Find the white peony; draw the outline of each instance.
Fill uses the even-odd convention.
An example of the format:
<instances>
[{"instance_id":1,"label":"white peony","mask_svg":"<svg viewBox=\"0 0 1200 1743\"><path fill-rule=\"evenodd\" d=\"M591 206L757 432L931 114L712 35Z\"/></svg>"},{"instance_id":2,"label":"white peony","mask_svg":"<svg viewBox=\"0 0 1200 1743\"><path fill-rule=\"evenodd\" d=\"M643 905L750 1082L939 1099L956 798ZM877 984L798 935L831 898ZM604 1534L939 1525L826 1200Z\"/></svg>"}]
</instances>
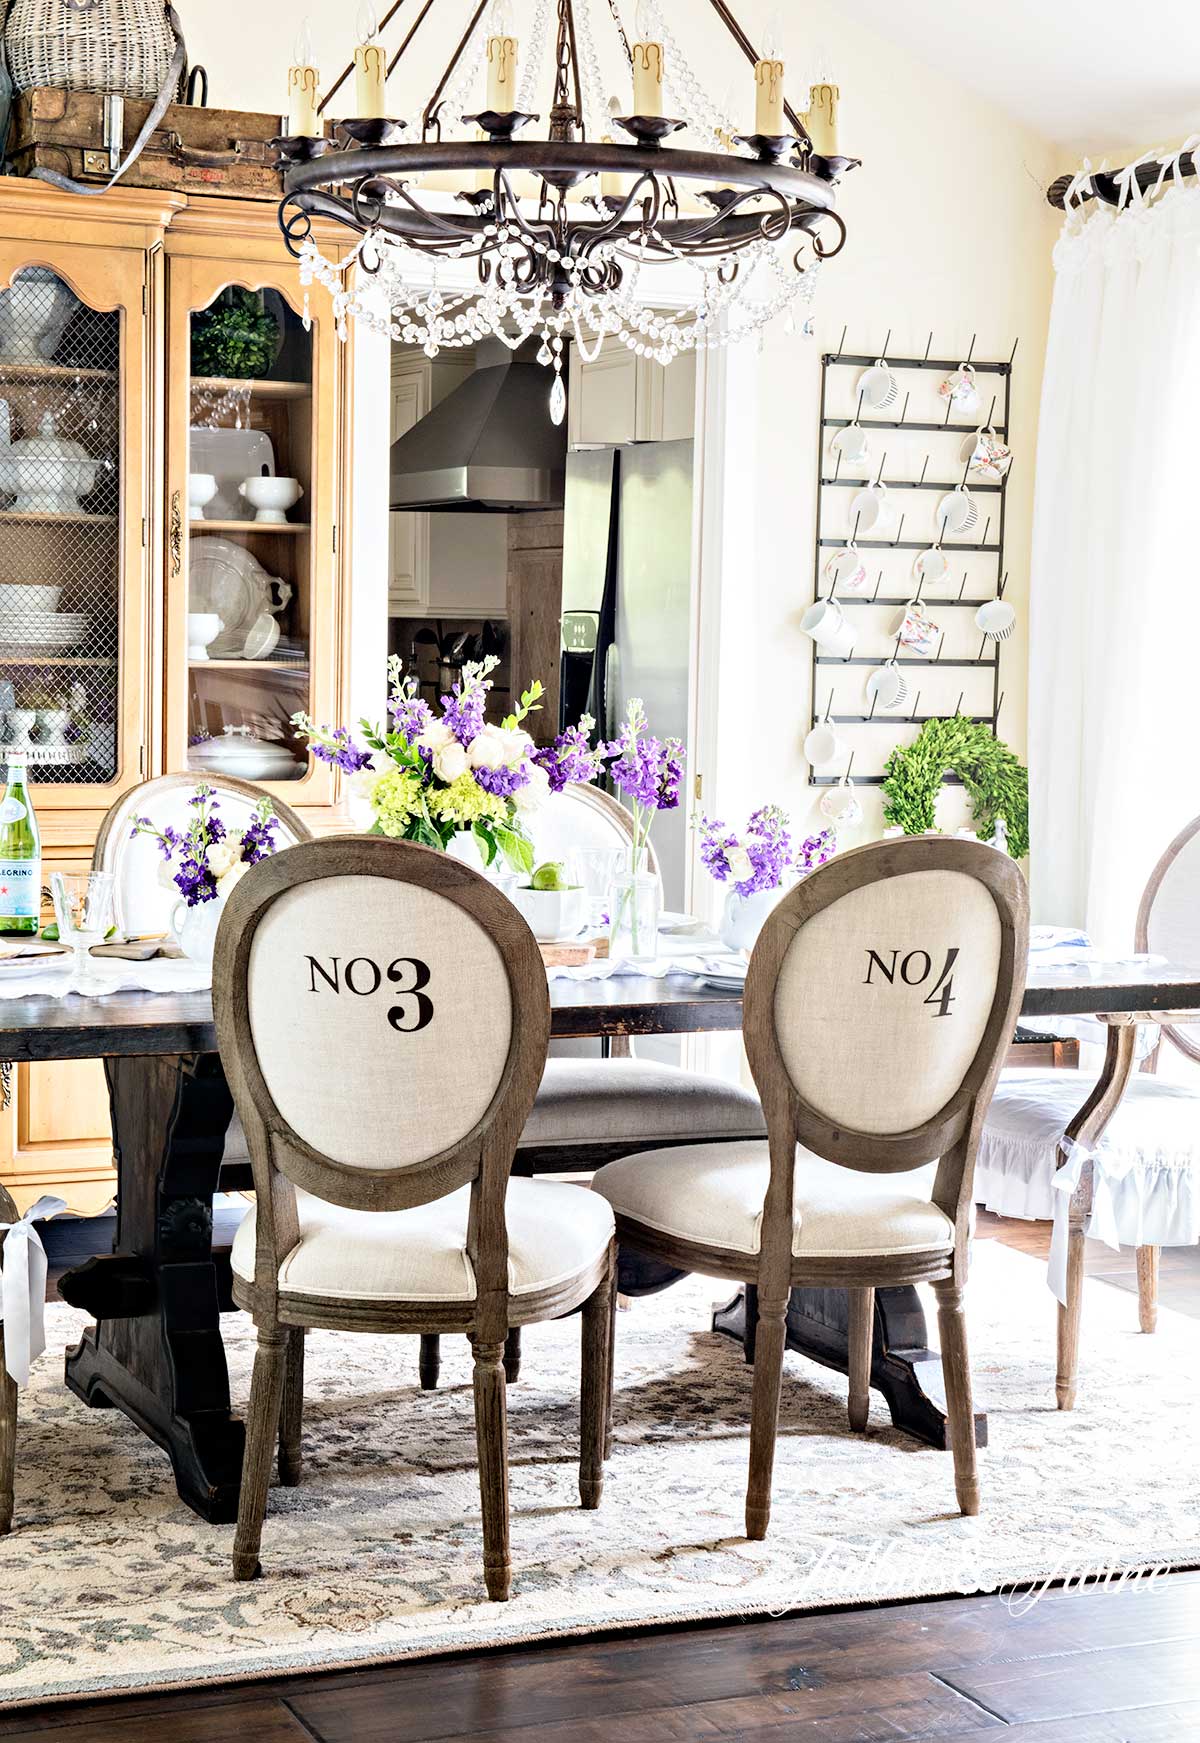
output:
<instances>
[{"instance_id":1,"label":"white peony","mask_svg":"<svg viewBox=\"0 0 1200 1743\"><path fill-rule=\"evenodd\" d=\"M250 868L249 864L243 860L237 860L223 873L218 875L218 895L222 898L227 897Z\"/></svg>"},{"instance_id":2,"label":"white peony","mask_svg":"<svg viewBox=\"0 0 1200 1743\"><path fill-rule=\"evenodd\" d=\"M236 855L234 847L226 841L210 844L206 851L206 862L209 870L219 879L226 875L235 862Z\"/></svg>"},{"instance_id":3,"label":"white peony","mask_svg":"<svg viewBox=\"0 0 1200 1743\"><path fill-rule=\"evenodd\" d=\"M452 742L457 742L450 727L441 721L435 721L421 731L417 740L419 744L435 753Z\"/></svg>"},{"instance_id":4,"label":"white peony","mask_svg":"<svg viewBox=\"0 0 1200 1743\"><path fill-rule=\"evenodd\" d=\"M727 848L725 855L729 868L730 881L738 883L750 880L754 874L754 868L749 854L744 847Z\"/></svg>"},{"instance_id":5,"label":"white peony","mask_svg":"<svg viewBox=\"0 0 1200 1743\"><path fill-rule=\"evenodd\" d=\"M504 747L504 765L509 768L519 767L527 758L533 749L533 741L530 735L522 729L510 729L496 728L497 732Z\"/></svg>"},{"instance_id":6,"label":"white peony","mask_svg":"<svg viewBox=\"0 0 1200 1743\"><path fill-rule=\"evenodd\" d=\"M517 789L513 796L514 803L518 811L525 812L538 810L548 797L550 789L549 777L545 770L536 764L530 764L528 771L530 778L528 784Z\"/></svg>"},{"instance_id":7,"label":"white peony","mask_svg":"<svg viewBox=\"0 0 1200 1743\"><path fill-rule=\"evenodd\" d=\"M496 726L485 726L467 748L467 759L470 767L497 770L506 765L506 754L505 735Z\"/></svg>"},{"instance_id":8,"label":"white peony","mask_svg":"<svg viewBox=\"0 0 1200 1743\"><path fill-rule=\"evenodd\" d=\"M467 752L457 740L452 740L434 751L433 766L436 776L446 784L450 784L468 770Z\"/></svg>"}]
</instances>

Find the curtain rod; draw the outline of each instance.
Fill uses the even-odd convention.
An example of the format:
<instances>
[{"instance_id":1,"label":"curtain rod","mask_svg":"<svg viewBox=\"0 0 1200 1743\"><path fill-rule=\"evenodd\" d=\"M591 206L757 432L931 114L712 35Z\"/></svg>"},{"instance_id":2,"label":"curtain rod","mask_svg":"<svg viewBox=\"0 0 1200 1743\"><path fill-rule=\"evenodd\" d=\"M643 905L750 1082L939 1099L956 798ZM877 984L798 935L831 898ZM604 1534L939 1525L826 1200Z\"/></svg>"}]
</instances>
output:
<instances>
[{"instance_id":1,"label":"curtain rod","mask_svg":"<svg viewBox=\"0 0 1200 1743\"><path fill-rule=\"evenodd\" d=\"M1107 204L1116 205L1120 203L1122 191L1118 177L1126 174L1125 170L1095 172L1085 181L1080 181L1075 198L1079 201L1095 198ZM1153 187L1162 176L1162 160L1139 165L1133 173L1140 189L1144 191ZM1055 180L1047 191L1048 204L1059 209L1065 209L1065 196L1076 177L1065 175ZM1200 174L1196 151L1187 150L1178 155L1179 175L1190 177ZM1171 162L1170 153L1165 161Z\"/></svg>"}]
</instances>

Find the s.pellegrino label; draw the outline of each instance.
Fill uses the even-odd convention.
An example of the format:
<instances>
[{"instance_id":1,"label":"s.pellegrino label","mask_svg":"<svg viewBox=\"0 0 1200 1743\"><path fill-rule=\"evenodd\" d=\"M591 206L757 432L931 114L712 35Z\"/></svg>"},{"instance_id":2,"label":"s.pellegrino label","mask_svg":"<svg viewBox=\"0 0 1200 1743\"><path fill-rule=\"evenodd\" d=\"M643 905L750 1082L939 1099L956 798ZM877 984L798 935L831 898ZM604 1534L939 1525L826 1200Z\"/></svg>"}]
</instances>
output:
<instances>
[{"instance_id":1,"label":"s.pellegrino label","mask_svg":"<svg viewBox=\"0 0 1200 1743\"><path fill-rule=\"evenodd\" d=\"M40 923L41 891L41 859L40 838L33 806L27 787L25 759L11 753L7 759L7 787L0 805L0 935L37 935Z\"/></svg>"}]
</instances>

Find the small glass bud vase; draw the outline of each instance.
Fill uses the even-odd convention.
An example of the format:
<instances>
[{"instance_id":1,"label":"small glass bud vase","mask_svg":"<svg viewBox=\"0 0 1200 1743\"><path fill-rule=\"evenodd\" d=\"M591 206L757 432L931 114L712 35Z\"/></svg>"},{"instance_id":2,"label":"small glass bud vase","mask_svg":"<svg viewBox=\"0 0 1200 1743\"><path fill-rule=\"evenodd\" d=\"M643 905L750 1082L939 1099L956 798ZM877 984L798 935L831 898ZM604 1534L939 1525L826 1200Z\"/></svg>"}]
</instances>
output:
<instances>
[{"instance_id":1,"label":"small glass bud vase","mask_svg":"<svg viewBox=\"0 0 1200 1743\"><path fill-rule=\"evenodd\" d=\"M651 961L658 955L658 931L660 907L659 879L647 869L647 854L643 849L637 856L636 870L633 864L627 865L615 880L611 892L609 912L609 960Z\"/></svg>"}]
</instances>

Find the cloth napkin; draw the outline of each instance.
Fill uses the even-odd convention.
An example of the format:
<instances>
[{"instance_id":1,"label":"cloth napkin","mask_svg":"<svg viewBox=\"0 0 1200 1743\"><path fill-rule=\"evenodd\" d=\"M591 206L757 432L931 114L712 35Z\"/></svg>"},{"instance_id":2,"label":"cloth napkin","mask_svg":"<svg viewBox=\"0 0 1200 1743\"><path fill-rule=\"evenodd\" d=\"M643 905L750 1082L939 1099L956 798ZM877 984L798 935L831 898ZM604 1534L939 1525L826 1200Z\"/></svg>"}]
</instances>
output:
<instances>
[{"instance_id":1,"label":"cloth napkin","mask_svg":"<svg viewBox=\"0 0 1200 1743\"><path fill-rule=\"evenodd\" d=\"M27 1386L31 1362L45 1350L44 1305L48 1264L35 1221L48 1218L68 1209L64 1199L48 1195L41 1198L14 1223L0 1223L0 1231L8 1232L0 1253L0 1318L4 1325L5 1367L18 1387Z\"/></svg>"},{"instance_id":2,"label":"cloth napkin","mask_svg":"<svg viewBox=\"0 0 1200 1743\"><path fill-rule=\"evenodd\" d=\"M46 964L0 971L0 1000L34 996L64 997L72 993L91 998L129 991L176 993L207 990L212 982L212 965L184 959L155 958L145 962L129 962L118 959L91 957L88 986L79 988L73 956L46 958Z\"/></svg>"}]
</instances>

